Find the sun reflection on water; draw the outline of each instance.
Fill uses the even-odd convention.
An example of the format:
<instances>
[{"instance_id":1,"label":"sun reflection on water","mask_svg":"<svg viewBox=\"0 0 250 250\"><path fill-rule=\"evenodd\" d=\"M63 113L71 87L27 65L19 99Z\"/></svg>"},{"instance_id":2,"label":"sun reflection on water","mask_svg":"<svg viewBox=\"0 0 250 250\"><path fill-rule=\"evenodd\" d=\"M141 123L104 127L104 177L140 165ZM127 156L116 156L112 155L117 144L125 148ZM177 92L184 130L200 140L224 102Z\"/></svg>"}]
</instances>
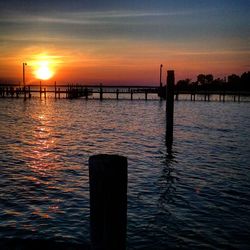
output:
<instances>
[{"instance_id":1,"label":"sun reflection on water","mask_svg":"<svg viewBox=\"0 0 250 250\"><path fill-rule=\"evenodd\" d=\"M28 163L33 172L37 173L42 176L47 175L50 170L54 170L58 168L56 161L58 158L54 150L55 145L56 141L53 137L54 132L53 130L53 126L51 126L51 122L50 115L45 113L41 114L32 114L36 116L36 123L33 130L33 138L34 140L30 154L32 160Z\"/></svg>"}]
</instances>

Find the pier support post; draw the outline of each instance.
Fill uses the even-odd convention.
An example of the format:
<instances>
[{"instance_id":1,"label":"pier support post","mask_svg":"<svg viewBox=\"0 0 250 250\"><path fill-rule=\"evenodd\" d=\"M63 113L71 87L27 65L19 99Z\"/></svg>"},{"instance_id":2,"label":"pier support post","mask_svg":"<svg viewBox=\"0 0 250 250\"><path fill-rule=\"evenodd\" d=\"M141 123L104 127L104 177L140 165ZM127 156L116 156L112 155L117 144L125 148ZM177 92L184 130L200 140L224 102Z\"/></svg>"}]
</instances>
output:
<instances>
[{"instance_id":1,"label":"pier support post","mask_svg":"<svg viewBox=\"0 0 250 250\"><path fill-rule=\"evenodd\" d=\"M24 86L24 101L26 101L26 86Z\"/></svg>"},{"instance_id":2,"label":"pier support post","mask_svg":"<svg viewBox=\"0 0 250 250\"><path fill-rule=\"evenodd\" d=\"M44 96L46 100L46 88L44 88Z\"/></svg>"},{"instance_id":3,"label":"pier support post","mask_svg":"<svg viewBox=\"0 0 250 250\"><path fill-rule=\"evenodd\" d=\"M116 98L118 101L119 97L119 89L117 89L116 92Z\"/></svg>"},{"instance_id":4,"label":"pier support post","mask_svg":"<svg viewBox=\"0 0 250 250\"><path fill-rule=\"evenodd\" d=\"M166 142L168 145L172 145L173 139L173 127L174 109L174 87L175 79L174 70L168 70L167 73L167 84L166 103L167 121L166 128L167 126L166 137Z\"/></svg>"},{"instance_id":5,"label":"pier support post","mask_svg":"<svg viewBox=\"0 0 250 250\"><path fill-rule=\"evenodd\" d=\"M40 98L41 100L42 93L41 80L40 83Z\"/></svg>"},{"instance_id":6,"label":"pier support post","mask_svg":"<svg viewBox=\"0 0 250 250\"><path fill-rule=\"evenodd\" d=\"M56 80L54 84L55 90L54 89L55 92L55 99L57 99L57 93Z\"/></svg>"},{"instance_id":7,"label":"pier support post","mask_svg":"<svg viewBox=\"0 0 250 250\"><path fill-rule=\"evenodd\" d=\"M108 250L126 250L126 235L127 213L127 158L122 156L114 155L106 155L102 154L89 157L89 170L90 192L90 232L92 249L97 250L97 249Z\"/></svg>"},{"instance_id":8,"label":"pier support post","mask_svg":"<svg viewBox=\"0 0 250 250\"><path fill-rule=\"evenodd\" d=\"M133 100L133 90L131 88L130 92L131 96L131 100Z\"/></svg>"},{"instance_id":9,"label":"pier support post","mask_svg":"<svg viewBox=\"0 0 250 250\"><path fill-rule=\"evenodd\" d=\"M31 98L31 88L32 87L28 86L29 98Z\"/></svg>"},{"instance_id":10,"label":"pier support post","mask_svg":"<svg viewBox=\"0 0 250 250\"><path fill-rule=\"evenodd\" d=\"M145 99L147 102L148 97L147 99L148 94L148 90L146 88L145 93Z\"/></svg>"},{"instance_id":11,"label":"pier support post","mask_svg":"<svg viewBox=\"0 0 250 250\"><path fill-rule=\"evenodd\" d=\"M100 84L100 99L102 102L103 98L103 91L102 84Z\"/></svg>"}]
</instances>

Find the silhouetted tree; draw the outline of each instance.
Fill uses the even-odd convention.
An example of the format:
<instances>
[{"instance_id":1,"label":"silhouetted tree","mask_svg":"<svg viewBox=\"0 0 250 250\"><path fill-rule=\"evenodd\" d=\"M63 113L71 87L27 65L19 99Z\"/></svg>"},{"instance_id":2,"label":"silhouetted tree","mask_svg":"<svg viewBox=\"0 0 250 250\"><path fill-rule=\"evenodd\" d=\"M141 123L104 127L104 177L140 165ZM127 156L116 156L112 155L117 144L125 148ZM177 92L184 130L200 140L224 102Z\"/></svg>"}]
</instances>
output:
<instances>
[{"instance_id":1,"label":"silhouetted tree","mask_svg":"<svg viewBox=\"0 0 250 250\"><path fill-rule=\"evenodd\" d=\"M197 76L197 80L198 84L202 84L201 85L205 84L206 76L204 74L200 74Z\"/></svg>"},{"instance_id":2,"label":"silhouetted tree","mask_svg":"<svg viewBox=\"0 0 250 250\"><path fill-rule=\"evenodd\" d=\"M240 77L238 75L234 74L230 75L228 77L228 88L231 90L239 90L240 88Z\"/></svg>"},{"instance_id":3,"label":"silhouetted tree","mask_svg":"<svg viewBox=\"0 0 250 250\"><path fill-rule=\"evenodd\" d=\"M213 82L214 78L212 74L209 74L205 76L205 80L207 84L208 83L209 84Z\"/></svg>"},{"instance_id":4,"label":"silhouetted tree","mask_svg":"<svg viewBox=\"0 0 250 250\"><path fill-rule=\"evenodd\" d=\"M187 90L191 87L190 86L191 79L188 79L188 78L184 80L179 80L176 85L177 86L177 90Z\"/></svg>"},{"instance_id":5,"label":"silhouetted tree","mask_svg":"<svg viewBox=\"0 0 250 250\"><path fill-rule=\"evenodd\" d=\"M241 76L241 88L244 90L250 91L250 71L246 72L244 72Z\"/></svg>"}]
</instances>

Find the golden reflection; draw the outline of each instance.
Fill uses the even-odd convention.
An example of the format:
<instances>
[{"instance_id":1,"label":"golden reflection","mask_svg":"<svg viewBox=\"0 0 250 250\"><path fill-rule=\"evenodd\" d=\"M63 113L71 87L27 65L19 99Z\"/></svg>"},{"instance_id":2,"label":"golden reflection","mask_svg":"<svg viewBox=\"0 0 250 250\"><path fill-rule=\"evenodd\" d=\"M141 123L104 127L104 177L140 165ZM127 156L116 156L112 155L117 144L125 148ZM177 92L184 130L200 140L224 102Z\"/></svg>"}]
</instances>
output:
<instances>
[{"instance_id":1,"label":"golden reflection","mask_svg":"<svg viewBox=\"0 0 250 250\"><path fill-rule=\"evenodd\" d=\"M39 174L39 176L46 176L50 172L49 175L53 174L49 170L54 170L58 168L56 161L59 156L54 153L54 149L56 141L53 137L54 132L53 130L53 126L51 126L51 119L49 114L45 113L37 115L35 112L34 117L35 121L36 119L36 124L33 131L34 142L33 143L33 148L30 156L32 159L30 162L30 168L35 172ZM36 182L38 180L33 180Z\"/></svg>"},{"instance_id":2,"label":"golden reflection","mask_svg":"<svg viewBox=\"0 0 250 250\"><path fill-rule=\"evenodd\" d=\"M40 217L46 219L51 219L52 217L48 214L44 212L40 209L37 207L36 207L32 213L32 214Z\"/></svg>"}]
</instances>

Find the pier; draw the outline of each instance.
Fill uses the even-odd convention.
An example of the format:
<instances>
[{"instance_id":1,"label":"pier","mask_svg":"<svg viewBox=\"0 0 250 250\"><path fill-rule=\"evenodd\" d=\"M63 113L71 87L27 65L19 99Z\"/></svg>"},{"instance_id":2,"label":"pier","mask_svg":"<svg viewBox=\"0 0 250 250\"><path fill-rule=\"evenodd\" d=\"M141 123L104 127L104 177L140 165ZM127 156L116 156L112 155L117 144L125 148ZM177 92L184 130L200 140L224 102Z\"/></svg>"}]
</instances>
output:
<instances>
[{"instance_id":1,"label":"pier","mask_svg":"<svg viewBox=\"0 0 250 250\"><path fill-rule=\"evenodd\" d=\"M124 98L126 94L127 98L126 99L134 100L140 93L140 99L149 100L149 95L153 95L155 99L161 100L166 99L166 87L157 86L125 85L106 85L102 84L94 85L75 85L71 84L65 85L52 84L48 85L42 85L41 83L37 85L27 85L25 86L5 84L0 85L0 98L24 98L25 100L34 97L47 98L48 96L53 97L56 99L70 99L85 98L86 100L95 95L95 99L104 100L108 95L112 95L113 99L119 100ZM222 102L229 101L238 102L242 101L242 97L250 96L250 92L240 91L204 91L200 90L194 91L180 91L175 88L174 91L175 101L183 100L182 96L185 96L185 100L194 101L205 101L207 102L216 100ZM216 96L216 98L212 98Z\"/></svg>"}]
</instances>

